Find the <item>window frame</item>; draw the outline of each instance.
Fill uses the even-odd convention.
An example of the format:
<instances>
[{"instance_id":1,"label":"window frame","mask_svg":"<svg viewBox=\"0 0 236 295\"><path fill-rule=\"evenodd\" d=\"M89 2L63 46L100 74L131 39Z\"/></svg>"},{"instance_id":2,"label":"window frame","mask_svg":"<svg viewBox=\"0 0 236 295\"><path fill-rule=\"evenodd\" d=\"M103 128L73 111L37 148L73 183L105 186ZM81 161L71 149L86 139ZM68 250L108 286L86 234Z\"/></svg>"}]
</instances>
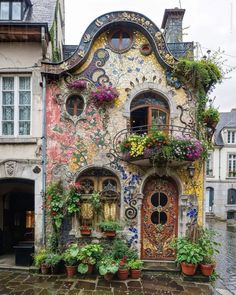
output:
<instances>
[{"instance_id":1,"label":"window frame","mask_svg":"<svg viewBox=\"0 0 236 295\"><path fill-rule=\"evenodd\" d=\"M227 174L228 178L236 178L236 158L236 153L228 153L227 156ZM232 162L232 166L235 166L235 170L231 170L230 172L229 168L230 169L230 156L235 156L235 159L233 159L231 160ZM235 160L235 165L233 165L233 163ZM234 174L232 177L231 174ZM235 171L235 172L231 172L234 171Z\"/></svg>"},{"instance_id":2,"label":"window frame","mask_svg":"<svg viewBox=\"0 0 236 295\"><path fill-rule=\"evenodd\" d=\"M119 27L121 28L116 28L109 32L108 39L109 46L113 51L118 53L122 53L127 51L132 47L134 39L133 35L133 31L130 30L125 28ZM121 48L122 42L122 37L123 33L127 33L128 34L130 38L130 42L129 46L125 48ZM119 40L118 44L119 44L118 48L115 48L112 44L112 38L118 31L119 33Z\"/></svg>"},{"instance_id":3,"label":"window frame","mask_svg":"<svg viewBox=\"0 0 236 295\"><path fill-rule=\"evenodd\" d=\"M227 144L230 145L235 145L236 143L236 130L227 130L226 141ZM234 138L234 142L230 141Z\"/></svg>"},{"instance_id":4,"label":"window frame","mask_svg":"<svg viewBox=\"0 0 236 295\"><path fill-rule=\"evenodd\" d=\"M205 175L208 177L214 177L213 171L214 171L213 163L214 165L213 156L213 152L209 152L208 155L208 156L205 163ZM208 170L211 172L209 173L207 173L208 169L207 171L207 162L209 159L209 168L212 168ZM210 160L209 158L210 155Z\"/></svg>"},{"instance_id":5,"label":"window frame","mask_svg":"<svg viewBox=\"0 0 236 295\"><path fill-rule=\"evenodd\" d=\"M227 205L236 205L236 189L234 188L229 188L227 192ZM234 191L235 195L232 199L233 200L235 201L233 202L229 202L230 200L230 196L229 195L230 191Z\"/></svg>"},{"instance_id":6,"label":"window frame","mask_svg":"<svg viewBox=\"0 0 236 295\"><path fill-rule=\"evenodd\" d=\"M4 2L9 3L8 19L2 19L1 17L1 13L0 16L0 21L22 21L23 19L24 13L26 9L26 7L24 10L24 0L23 1L21 0L8 1L0 0L0 13L1 11L1 3ZM18 19L13 19L13 3L19 3L21 4L20 13L20 18Z\"/></svg>"},{"instance_id":7,"label":"window frame","mask_svg":"<svg viewBox=\"0 0 236 295\"><path fill-rule=\"evenodd\" d=\"M85 99L81 94L73 93L71 94L67 97L67 98L65 102L65 109L67 113L67 115L73 118L80 118L83 114L86 107L86 103ZM68 112L68 110L67 106L68 102L70 99L74 99L75 101L75 98L81 98L83 102L83 108L80 114L78 114L80 115L74 114L75 110L75 106L73 104L73 115ZM78 103L77 105L77 111L78 109Z\"/></svg>"},{"instance_id":8,"label":"window frame","mask_svg":"<svg viewBox=\"0 0 236 295\"><path fill-rule=\"evenodd\" d=\"M24 74L16 75L11 74L1 75L0 78L0 138L13 138L18 137L22 138L27 137L31 137L32 135L32 83L32 75L28 73ZM9 135L5 134L3 134L2 125L3 121L2 118L3 110L2 112L3 103L2 105L3 99L3 95L2 97L3 89L3 78L11 78L13 77L14 79L14 89L13 87L14 95L14 102L13 107L14 105L14 121L13 119L14 126L13 130L14 130L13 134ZM27 91L30 91L30 120L26 120L30 122L30 132L31 133L27 134L20 135L20 125L19 127L20 119L19 121L20 116L19 111L20 113L20 90L19 85L20 87L20 77L29 77L30 79L30 89Z\"/></svg>"}]
</instances>

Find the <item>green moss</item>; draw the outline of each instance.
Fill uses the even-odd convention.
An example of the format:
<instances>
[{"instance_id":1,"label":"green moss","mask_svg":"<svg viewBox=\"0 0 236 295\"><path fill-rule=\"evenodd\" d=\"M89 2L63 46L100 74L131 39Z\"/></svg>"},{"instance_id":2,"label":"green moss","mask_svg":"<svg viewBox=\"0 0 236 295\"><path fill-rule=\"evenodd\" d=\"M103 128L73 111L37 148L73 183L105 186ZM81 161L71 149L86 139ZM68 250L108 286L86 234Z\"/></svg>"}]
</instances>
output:
<instances>
[{"instance_id":1,"label":"green moss","mask_svg":"<svg viewBox=\"0 0 236 295\"><path fill-rule=\"evenodd\" d=\"M57 34L57 25L58 27L57 18L57 13L59 6L59 1L57 1L54 14L54 18L53 23L50 29L50 36L52 47L52 60L53 62L57 62L61 60L61 56L59 48L58 48L56 43L55 45L55 34Z\"/></svg>"}]
</instances>

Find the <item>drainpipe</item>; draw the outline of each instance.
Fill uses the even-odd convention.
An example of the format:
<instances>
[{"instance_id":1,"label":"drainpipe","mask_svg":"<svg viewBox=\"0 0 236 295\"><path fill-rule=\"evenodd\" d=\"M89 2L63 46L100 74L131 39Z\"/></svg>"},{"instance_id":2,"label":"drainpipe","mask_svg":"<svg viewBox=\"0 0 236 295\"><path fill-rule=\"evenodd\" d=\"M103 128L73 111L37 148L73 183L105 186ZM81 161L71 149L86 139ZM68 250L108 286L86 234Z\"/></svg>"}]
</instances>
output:
<instances>
[{"instance_id":1,"label":"drainpipe","mask_svg":"<svg viewBox=\"0 0 236 295\"><path fill-rule=\"evenodd\" d=\"M43 116L42 121L42 194L43 204L45 204L46 190L46 79L44 75L42 77L43 80L42 85L42 118ZM45 229L46 221L46 214L44 206L43 205L42 220L42 240L44 247L46 244L46 227Z\"/></svg>"}]
</instances>

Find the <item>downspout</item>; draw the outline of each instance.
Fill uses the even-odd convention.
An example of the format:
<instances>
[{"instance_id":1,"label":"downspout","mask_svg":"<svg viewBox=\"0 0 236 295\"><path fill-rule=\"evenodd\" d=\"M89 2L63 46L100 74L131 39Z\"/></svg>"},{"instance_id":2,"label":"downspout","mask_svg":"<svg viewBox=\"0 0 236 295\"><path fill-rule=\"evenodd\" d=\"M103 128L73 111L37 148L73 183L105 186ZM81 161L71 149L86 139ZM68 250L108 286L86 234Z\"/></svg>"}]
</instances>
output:
<instances>
[{"instance_id":1,"label":"downspout","mask_svg":"<svg viewBox=\"0 0 236 295\"><path fill-rule=\"evenodd\" d=\"M42 118L42 167L42 197L43 205L45 204L46 196L46 79L44 75L42 77ZM42 240L44 247L46 244L46 217L45 206L43 206L42 219Z\"/></svg>"}]
</instances>

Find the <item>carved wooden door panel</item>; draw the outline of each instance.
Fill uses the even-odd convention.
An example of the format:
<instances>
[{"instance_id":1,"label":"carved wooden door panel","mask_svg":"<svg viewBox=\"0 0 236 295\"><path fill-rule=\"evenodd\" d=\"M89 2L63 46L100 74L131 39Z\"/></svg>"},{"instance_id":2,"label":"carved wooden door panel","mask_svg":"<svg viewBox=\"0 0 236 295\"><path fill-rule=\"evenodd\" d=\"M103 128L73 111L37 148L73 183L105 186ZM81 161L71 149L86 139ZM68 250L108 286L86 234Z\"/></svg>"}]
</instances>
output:
<instances>
[{"instance_id":1,"label":"carved wooden door panel","mask_svg":"<svg viewBox=\"0 0 236 295\"><path fill-rule=\"evenodd\" d=\"M147 182L144 188L144 196L142 208L142 217L141 221L142 235L142 250L141 248L142 259L149 260L175 260L175 253L169 246L170 243L175 236L177 236L178 212L178 192L175 183L169 178L152 177Z\"/></svg>"}]
</instances>

